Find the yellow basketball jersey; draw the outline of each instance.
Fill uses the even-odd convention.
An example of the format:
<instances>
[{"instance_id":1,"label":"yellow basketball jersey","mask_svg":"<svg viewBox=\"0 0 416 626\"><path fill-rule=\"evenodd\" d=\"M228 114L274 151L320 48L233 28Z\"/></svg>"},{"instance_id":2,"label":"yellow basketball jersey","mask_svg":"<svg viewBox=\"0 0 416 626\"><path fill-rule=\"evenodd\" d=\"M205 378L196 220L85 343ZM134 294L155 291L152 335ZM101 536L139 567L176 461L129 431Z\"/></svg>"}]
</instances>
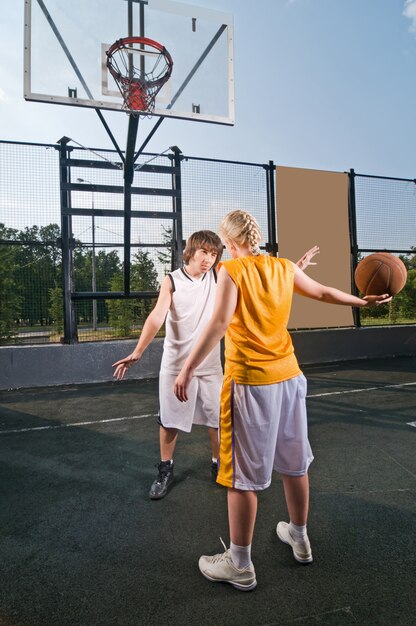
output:
<instances>
[{"instance_id":1,"label":"yellow basketball jersey","mask_svg":"<svg viewBox=\"0 0 416 626\"><path fill-rule=\"evenodd\" d=\"M291 308L294 279L294 271L292 263L288 260L263 255L242 257L222 262L219 267L224 266L238 289L237 306L225 336L225 377L230 376L236 383L256 385L271 384L289 379L301 373L287 328Z\"/></svg>"}]
</instances>

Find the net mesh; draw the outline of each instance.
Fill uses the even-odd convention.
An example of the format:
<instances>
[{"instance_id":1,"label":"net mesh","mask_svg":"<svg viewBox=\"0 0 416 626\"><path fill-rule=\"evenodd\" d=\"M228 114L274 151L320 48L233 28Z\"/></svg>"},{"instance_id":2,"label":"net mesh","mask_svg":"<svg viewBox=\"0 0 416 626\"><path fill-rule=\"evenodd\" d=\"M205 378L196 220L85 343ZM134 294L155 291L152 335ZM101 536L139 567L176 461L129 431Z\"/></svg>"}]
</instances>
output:
<instances>
[{"instance_id":1,"label":"net mesh","mask_svg":"<svg viewBox=\"0 0 416 626\"><path fill-rule=\"evenodd\" d=\"M138 111L148 115L152 114L155 108L155 100L157 94L170 77L173 64L170 55L159 43L143 38L126 38L115 43L107 53L107 66L119 89L124 101L124 107L130 111Z\"/></svg>"}]
</instances>

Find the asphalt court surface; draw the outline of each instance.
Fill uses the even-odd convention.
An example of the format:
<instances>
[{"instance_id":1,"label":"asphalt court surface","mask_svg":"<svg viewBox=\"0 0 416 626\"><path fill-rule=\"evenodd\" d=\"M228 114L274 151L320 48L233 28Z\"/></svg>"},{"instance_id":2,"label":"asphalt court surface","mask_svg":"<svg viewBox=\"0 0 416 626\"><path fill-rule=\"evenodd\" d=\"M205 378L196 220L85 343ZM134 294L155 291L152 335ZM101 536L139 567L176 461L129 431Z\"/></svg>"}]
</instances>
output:
<instances>
[{"instance_id":1,"label":"asphalt court surface","mask_svg":"<svg viewBox=\"0 0 416 626\"><path fill-rule=\"evenodd\" d=\"M308 528L315 561L307 567L295 563L290 549L276 538L276 522L287 519L280 477L275 474L271 488L259 494L259 508L252 554L257 573L258 589L244 594L227 585L211 583L200 575L197 564L200 555L222 551L219 537L229 541L226 507L226 490L210 482L210 458L207 431L196 426L190 435L180 433L175 456L175 486L163 501L149 501L147 493L155 475L158 458L158 381L132 381L0 392L0 511L1 545L0 626L116 625L245 625L324 624L330 626L349 624L415 625L416 617L416 357L359 361L307 367L309 434L316 461L310 467L311 504Z\"/></svg>"}]
</instances>

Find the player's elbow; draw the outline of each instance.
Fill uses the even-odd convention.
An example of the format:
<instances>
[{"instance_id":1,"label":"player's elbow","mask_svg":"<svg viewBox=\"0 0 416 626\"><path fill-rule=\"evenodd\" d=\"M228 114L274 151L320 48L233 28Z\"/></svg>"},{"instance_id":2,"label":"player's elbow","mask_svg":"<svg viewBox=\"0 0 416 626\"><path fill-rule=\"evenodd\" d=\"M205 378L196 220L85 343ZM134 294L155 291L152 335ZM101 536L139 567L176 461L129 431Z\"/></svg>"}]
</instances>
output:
<instances>
[{"instance_id":1,"label":"player's elbow","mask_svg":"<svg viewBox=\"0 0 416 626\"><path fill-rule=\"evenodd\" d=\"M318 300L325 303L331 303L332 299L331 294L329 290L322 289L317 293L316 298Z\"/></svg>"},{"instance_id":2,"label":"player's elbow","mask_svg":"<svg viewBox=\"0 0 416 626\"><path fill-rule=\"evenodd\" d=\"M149 315L147 319L148 324L151 325L152 328L156 330L156 332L161 328L164 322L166 316L161 314L157 311L152 311Z\"/></svg>"},{"instance_id":3,"label":"player's elbow","mask_svg":"<svg viewBox=\"0 0 416 626\"><path fill-rule=\"evenodd\" d=\"M318 300L322 302L327 303L331 301L330 295L329 292L325 291L321 291L317 293L316 298Z\"/></svg>"},{"instance_id":4,"label":"player's elbow","mask_svg":"<svg viewBox=\"0 0 416 626\"><path fill-rule=\"evenodd\" d=\"M213 334L223 337L224 336L229 324L229 322L228 318L221 316L220 317L216 317L216 319L212 320L212 330Z\"/></svg>"},{"instance_id":5,"label":"player's elbow","mask_svg":"<svg viewBox=\"0 0 416 626\"><path fill-rule=\"evenodd\" d=\"M339 304L341 303L337 295L338 292L332 288L328 287L325 287L320 293L319 301L330 304Z\"/></svg>"}]
</instances>

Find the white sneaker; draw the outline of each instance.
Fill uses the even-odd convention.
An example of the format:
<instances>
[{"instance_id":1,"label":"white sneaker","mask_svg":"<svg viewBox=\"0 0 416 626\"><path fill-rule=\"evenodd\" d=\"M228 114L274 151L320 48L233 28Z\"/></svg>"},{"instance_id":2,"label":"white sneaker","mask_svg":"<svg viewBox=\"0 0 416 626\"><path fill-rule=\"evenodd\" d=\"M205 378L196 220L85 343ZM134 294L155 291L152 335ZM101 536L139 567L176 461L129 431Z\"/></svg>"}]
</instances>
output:
<instances>
[{"instance_id":1,"label":"white sneaker","mask_svg":"<svg viewBox=\"0 0 416 626\"><path fill-rule=\"evenodd\" d=\"M225 582L229 583L234 587L240 590L246 591L253 590L257 584L254 567L252 565L246 568L238 569L234 564L231 558L231 550L226 548L224 553L218 554L211 556L201 556L199 560L199 568L204 577L213 582ZM225 549L225 544L221 541Z\"/></svg>"},{"instance_id":2,"label":"white sneaker","mask_svg":"<svg viewBox=\"0 0 416 626\"><path fill-rule=\"evenodd\" d=\"M277 525L276 532L280 540L292 547L293 554L296 560L301 563L311 563L313 560L311 548L309 540L307 536L302 539L295 539L290 533L289 528L289 524L281 521Z\"/></svg>"}]
</instances>

